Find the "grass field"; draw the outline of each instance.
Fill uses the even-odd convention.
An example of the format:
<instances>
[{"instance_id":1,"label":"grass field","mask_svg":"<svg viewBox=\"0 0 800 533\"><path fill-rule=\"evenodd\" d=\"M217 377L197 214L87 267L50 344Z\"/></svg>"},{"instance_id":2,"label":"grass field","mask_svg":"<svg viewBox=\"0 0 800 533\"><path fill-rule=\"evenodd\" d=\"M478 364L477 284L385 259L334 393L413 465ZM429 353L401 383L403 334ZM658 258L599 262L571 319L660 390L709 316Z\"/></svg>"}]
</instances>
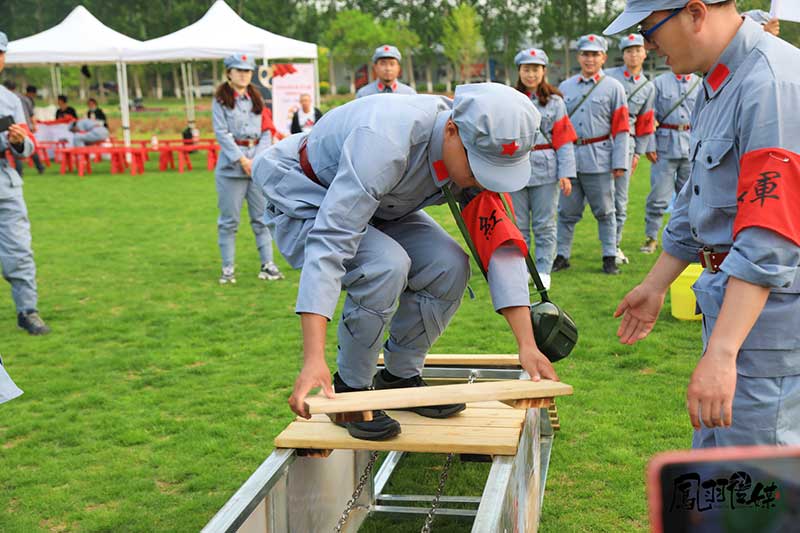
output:
<instances>
[{"instance_id":1,"label":"grass field","mask_svg":"<svg viewBox=\"0 0 800 533\"><path fill-rule=\"evenodd\" d=\"M155 172L152 161L145 176L113 175L101 171L85 178L28 172L25 193L31 217L42 312L54 332L37 339L17 330L8 285L1 289L0 353L25 395L0 407L0 532L57 531L198 531L271 451L273 438L293 418L286 401L300 364L299 322L293 311L299 272L287 270L287 280L269 283L257 281L258 259L249 226L242 224L238 246L238 285L221 287L217 284L216 201L213 174L202 169L185 174ZM647 526L644 481L645 462L657 451L690 446L691 429L684 408L684 390L700 349L699 323L678 322L669 316L669 299L653 335L633 348L617 343L612 312L625 291L639 281L656 258L639 254L649 170L643 163L632 183L630 215L623 247L633 261L619 277L602 276L595 222L589 213L577 230L572 270L554 275L552 296L574 316L582 336L574 355L556 366L562 380L575 386L575 395L558 402L563 427L556 437L542 519L542 532L601 531L643 531ZM433 349L437 353L509 353L516 345L501 317L492 311L486 285L475 268L471 284L479 298L465 300L450 327ZM433 492L442 456L410 458L399 471L415 472L391 486L393 492ZM480 494L485 466L457 465L446 494ZM386 532L419 530L421 519L410 521L371 520L365 530ZM435 531L468 531L467 523L437 518ZM456 235L445 207L430 212ZM333 365L336 328L330 328L328 357Z\"/></svg>"}]
</instances>

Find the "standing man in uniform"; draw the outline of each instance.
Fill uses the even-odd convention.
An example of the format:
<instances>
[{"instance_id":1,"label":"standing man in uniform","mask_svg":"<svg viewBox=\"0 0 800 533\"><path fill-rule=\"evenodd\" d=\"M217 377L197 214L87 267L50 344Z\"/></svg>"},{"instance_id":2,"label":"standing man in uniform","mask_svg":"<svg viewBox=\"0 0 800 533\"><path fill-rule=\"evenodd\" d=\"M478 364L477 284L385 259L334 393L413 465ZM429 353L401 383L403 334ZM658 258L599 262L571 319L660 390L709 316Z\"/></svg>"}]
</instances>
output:
<instances>
[{"instance_id":1,"label":"standing man in uniform","mask_svg":"<svg viewBox=\"0 0 800 533\"><path fill-rule=\"evenodd\" d=\"M252 174L267 196L266 220L284 257L294 268L302 268L296 306L303 332L304 364L289 402L296 414L309 417L304 399L312 388L321 387L327 395L372 387L381 389L425 387L421 374L427 352L444 330L461 303L470 273L468 258L456 241L422 210L427 206L442 203L449 192L465 201L478 192L463 210L467 225L478 226L481 202L499 199L493 192L519 191L530 179L529 151L533 146L541 117L527 96L507 86L490 83L457 86L454 100L432 95L377 96L356 100L333 110L308 133L290 136L256 158ZM503 314L517 338L521 366L537 381L540 377L557 378L551 364L536 346L531 323L523 238L501 205L481 223L480 239L474 239L486 271L496 312ZM400 425L382 411L374 411L372 421L346 424L349 433L356 438L382 440L400 433ZM326 331L343 289L347 293L338 329L338 371L332 381L325 359ZM445 418L464 410L464 404L414 408L422 416ZM375 375L378 353L383 348L387 368Z\"/></svg>"},{"instance_id":2,"label":"standing man in uniform","mask_svg":"<svg viewBox=\"0 0 800 533\"><path fill-rule=\"evenodd\" d=\"M658 236L665 213L674 194L678 194L689 177L691 167L690 159L691 116L698 96L703 90L699 87L703 79L694 74L676 74L669 72L660 75L654 81L656 93L655 108L655 117L658 123L655 139L655 156L651 159L652 163L650 176L651 188L646 201L645 218L645 226L646 240L640 248L641 253L652 254L657 250Z\"/></svg>"},{"instance_id":3,"label":"standing man in uniform","mask_svg":"<svg viewBox=\"0 0 800 533\"><path fill-rule=\"evenodd\" d=\"M631 344L646 337L655 324L669 286L690 263L700 260L706 269L693 287L703 319L703 354L690 379L687 394L688 413L695 431L693 441L694 448L736 445L800 445L800 209L800 69L800 50L764 31L749 18L741 18L732 0L628 0L626 10L605 31L612 34L639 23L648 48L667 58L667 63L677 73L703 72L705 76L692 119L690 159L692 163L690 180L677 197L675 209L663 235L664 250L644 281L625 296L614 315L623 317L618 332L621 342Z\"/></svg>"},{"instance_id":4,"label":"standing man in uniform","mask_svg":"<svg viewBox=\"0 0 800 533\"><path fill-rule=\"evenodd\" d=\"M40 335L49 333L50 329L39 316L37 309L38 300L35 276L36 272L31 245L30 225L22 189L23 181L15 170L4 157L0 159L0 260L3 276L12 286L12 296L16 306L18 326L32 335ZM34 143L27 136L21 124L25 124L24 112L19 98L4 87L0 87L0 117L12 116L15 123L5 132L0 133L0 155L10 150L13 156L23 158L30 156L34 149ZM4 68L8 41L5 33L0 32L0 73Z\"/></svg>"},{"instance_id":5,"label":"standing man in uniform","mask_svg":"<svg viewBox=\"0 0 800 533\"><path fill-rule=\"evenodd\" d=\"M552 270L556 272L570 267L570 258L575 226L583 216L584 200L588 202L598 223L598 232L602 247L602 270L607 274L619 274L619 270L615 263L617 244L614 197L614 180L624 177L629 163L629 117L624 86L603 72L602 67L606 60L607 43L605 38L598 35L590 34L581 37L578 42L578 60L581 66L581 73L566 80L559 87L564 96L568 114L579 137L575 142L577 178L573 180L571 195L561 194L558 214L557 253Z\"/></svg>"},{"instance_id":6,"label":"standing man in uniform","mask_svg":"<svg viewBox=\"0 0 800 533\"><path fill-rule=\"evenodd\" d=\"M373 67L373 71L376 77L374 81L362 87L356 94L356 98L382 93L393 94L401 94L412 95L417 93L412 87L398 81L401 71L401 61L402 57L399 50L394 46L388 44L377 47L372 57Z\"/></svg>"},{"instance_id":7,"label":"standing man in uniform","mask_svg":"<svg viewBox=\"0 0 800 533\"><path fill-rule=\"evenodd\" d=\"M655 98L655 88L643 71L643 65L647 55L641 35L629 34L620 38L620 48L623 53L624 66L608 69L607 74L620 82L625 89L630 120L629 124L631 137L629 157L629 166L624 176L615 180L616 245L616 261L618 265L629 263L628 259L620 248L623 229L626 219L630 179L638 164L640 156L646 153L651 162L655 160L656 155L652 147L655 124L653 107Z\"/></svg>"}]
</instances>

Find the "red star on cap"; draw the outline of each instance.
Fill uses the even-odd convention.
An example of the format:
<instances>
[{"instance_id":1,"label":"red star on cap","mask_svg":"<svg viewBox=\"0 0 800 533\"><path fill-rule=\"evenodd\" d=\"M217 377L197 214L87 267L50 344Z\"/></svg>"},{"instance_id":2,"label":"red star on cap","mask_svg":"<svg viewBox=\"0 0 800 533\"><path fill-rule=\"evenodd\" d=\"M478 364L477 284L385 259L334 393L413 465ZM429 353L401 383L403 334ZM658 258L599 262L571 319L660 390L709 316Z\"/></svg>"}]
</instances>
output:
<instances>
[{"instance_id":1,"label":"red star on cap","mask_svg":"<svg viewBox=\"0 0 800 533\"><path fill-rule=\"evenodd\" d=\"M530 53L531 56L536 56L536 52L535 50L531 50Z\"/></svg>"},{"instance_id":2,"label":"red star on cap","mask_svg":"<svg viewBox=\"0 0 800 533\"><path fill-rule=\"evenodd\" d=\"M632 34L631 33L628 37L629 40L631 41L635 40L635 36Z\"/></svg>"},{"instance_id":3,"label":"red star on cap","mask_svg":"<svg viewBox=\"0 0 800 533\"><path fill-rule=\"evenodd\" d=\"M590 35L588 38L589 41L593 41L595 40L595 36L594 35Z\"/></svg>"},{"instance_id":4,"label":"red star on cap","mask_svg":"<svg viewBox=\"0 0 800 533\"><path fill-rule=\"evenodd\" d=\"M513 156L520 147L517 144L515 140L510 143L502 144L503 151L502 151L501 155Z\"/></svg>"},{"instance_id":5,"label":"red star on cap","mask_svg":"<svg viewBox=\"0 0 800 533\"><path fill-rule=\"evenodd\" d=\"M247 60L247 56L246 55L242 55L241 58L241 59L246 61Z\"/></svg>"},{"instance_id":6,"label":"red star on cap","mask_svg":"<svg viewBox=\"0 0 800 533\"><path fill-rule=\"evenodd\" d=\"M384 51L389 51L389 46L384 46Z\"/></svg>"}]
</instances>

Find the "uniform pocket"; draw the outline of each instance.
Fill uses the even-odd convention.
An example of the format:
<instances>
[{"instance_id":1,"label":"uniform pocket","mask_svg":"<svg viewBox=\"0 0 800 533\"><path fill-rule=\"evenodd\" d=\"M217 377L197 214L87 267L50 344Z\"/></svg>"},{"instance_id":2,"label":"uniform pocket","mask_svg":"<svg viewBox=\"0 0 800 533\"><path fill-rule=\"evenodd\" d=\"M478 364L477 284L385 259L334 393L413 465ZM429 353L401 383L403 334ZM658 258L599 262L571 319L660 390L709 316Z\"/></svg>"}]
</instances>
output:
<instances>
[{"instance_id":1,"label":"uniform pocket","mask_svg":"<svg viewBox=\"0 0 800 533\"><path fill-rule=\"evenodd\" d=\"M700 195L703 202L706 206L714 208L725 208L736 207L737 201L738 164L733 154L733 141L728 139L705 140L696 148L695 165L695 175L700 186Z\"/></svg>"}]
</instances>

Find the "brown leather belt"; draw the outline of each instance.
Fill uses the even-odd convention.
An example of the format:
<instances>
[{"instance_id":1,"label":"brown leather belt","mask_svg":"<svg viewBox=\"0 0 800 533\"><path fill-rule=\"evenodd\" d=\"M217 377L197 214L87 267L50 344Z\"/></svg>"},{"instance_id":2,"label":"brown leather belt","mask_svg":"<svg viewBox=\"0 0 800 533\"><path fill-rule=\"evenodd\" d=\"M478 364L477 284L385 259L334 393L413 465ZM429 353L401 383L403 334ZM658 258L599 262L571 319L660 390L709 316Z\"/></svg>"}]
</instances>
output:
<instances>
[{"instance_id":1,"label":"brown leather belt","mask_svg":"<svg viewBox=\"0 0 800 533\"><path fill-rule=\"evenodd\" d=\"M257 145L257 139L234 139L235 145L251 148Z\"/></svg>"},{"instance_id":2,"label":"brown leather belt","mask_svg":"<svg viewBox=\"0 0 800 533\"><path fill-rule=\"evenodd\" d=\"M704 247L698 251L702 267L708 272L712 274L720 272L720 267L725 258L728 256L729 252L713 252L709 247Z\"/></svg>"},{"instance_id":3,"label":"brown leather belt","mask_svg":"<svg viewBox=\"0 0 800 533\"><path fill-rule=\"evenodd\" d=\"M680 131L688 131L692 128L690 124L659 124L658 128Z\"/></svg>"},{"instance_id":4,"label":"brown leather belt","mask_svg":"<svg viewBox=\"0 0 800 533\"><path fill-rule=\"evenodd\" d=\"M317 177L313 170L308 159L307 148L307 137L302 140L298 153L299 155L299 162L304 174L312 181L321 186L324 187L324 186Z\"/></svg>"},{"instance_id":5,"label":"brown leather belt","mask_svg":"<svg viewBox=\"0 0 800 533\"><path fill-rule=\"evenodd\" d=\"M552 144L541 144L539 145L535 145L533 148L534 151L553 149L553 148Z\"/></svg>"},{"instance_id":6,"label":"brown leather belt","mask_svg":"<svg viewBox=\"0 0 800 533\"><path fill-rule=\"evenodd\" d=\"M580 138L575 141L575 145L579 146L591 144L601 142L610 139L611 135L607 133L605 136L583 139Z\"/></svg>"}]
</instances>

